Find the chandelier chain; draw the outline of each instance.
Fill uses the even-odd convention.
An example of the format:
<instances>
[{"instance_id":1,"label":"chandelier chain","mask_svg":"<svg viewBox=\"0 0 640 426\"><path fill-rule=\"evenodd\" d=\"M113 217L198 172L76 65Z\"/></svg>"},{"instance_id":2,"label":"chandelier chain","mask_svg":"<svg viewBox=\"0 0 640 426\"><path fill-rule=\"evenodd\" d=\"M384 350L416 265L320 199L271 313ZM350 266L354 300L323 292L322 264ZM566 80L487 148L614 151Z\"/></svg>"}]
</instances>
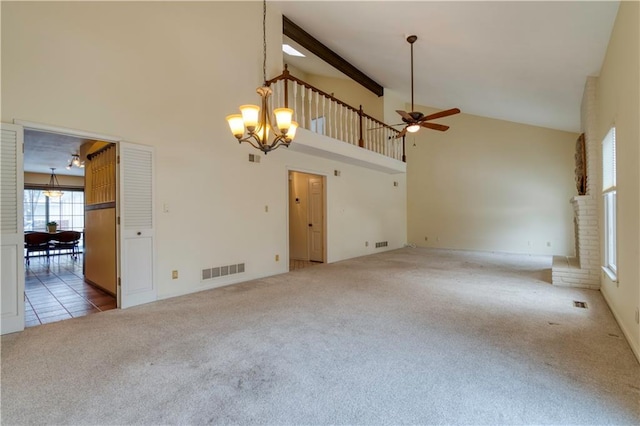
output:
<instances>
[{"instance_id":1,"label":"chandelier chain","mask_svg":"<svg viewBox=\"0 0 640 426\"><path fill-rule=\"evenodd\" d=\"M266 52L267 48L266 37L266 0L263 0L263 80L266 86Z\"/></svg>"}]
</instances>

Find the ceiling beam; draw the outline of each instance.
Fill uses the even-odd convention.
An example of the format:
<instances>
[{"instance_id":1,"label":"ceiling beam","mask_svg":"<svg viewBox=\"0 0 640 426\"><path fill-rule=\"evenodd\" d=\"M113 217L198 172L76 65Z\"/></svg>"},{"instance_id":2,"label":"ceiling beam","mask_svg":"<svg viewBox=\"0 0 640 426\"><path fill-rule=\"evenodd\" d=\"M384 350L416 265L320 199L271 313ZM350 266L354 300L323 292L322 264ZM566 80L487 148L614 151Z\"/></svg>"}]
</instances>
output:
<instances>
[{"instance_id":1,"label":"ceiling beam","mask_svg":"<svg viewBox=\"0 0 640 426\"><path fill-rule=\"evenodd\" d=\"M283 15L283 34L296 42L317 56L378 96L383 96L384 92L383 87L316 39Z\"/></svg>"}]
</instances>

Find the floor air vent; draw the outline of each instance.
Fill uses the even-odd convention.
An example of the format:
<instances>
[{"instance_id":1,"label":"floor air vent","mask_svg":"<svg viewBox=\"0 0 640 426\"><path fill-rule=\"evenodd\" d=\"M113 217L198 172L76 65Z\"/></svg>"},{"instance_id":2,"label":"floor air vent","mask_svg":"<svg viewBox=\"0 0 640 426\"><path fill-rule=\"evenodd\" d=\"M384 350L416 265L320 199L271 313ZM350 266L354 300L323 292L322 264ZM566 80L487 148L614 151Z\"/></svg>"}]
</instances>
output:
<instances>
[{"instance_id":1,"label":"floor air vent","mask_svg":"<svg viewBox=\"0 0 640 426\"><path fill-rule=\"evenodd\" d=\"M578 301L573 301L574 307L581 308L587 308L587 304L586 302Z\"/></svg>"},{"instance_id":2,"label":"floor air vent","mask_svg":"<svg viewBox=\"0 0 640 426\"><path fill-rule=\"evenodd\" d=\"M207 280L223 276L236 274L245 272L245 266L244 262L239 264L227 265L223 266L208 268L202 270L202 281Z\"/></svg>"},{"instance_id":3,"label":"floor air vent","mask_svg":"<svg viewBox=\"0 0 640 426\"><path fill-rule=\"evenodd\" d=\"M386 247L388 246L388 242L387 241L383 241L381 242L376 242L375 247L378 248L382 247Z\"/></svg>"}]
</instances>

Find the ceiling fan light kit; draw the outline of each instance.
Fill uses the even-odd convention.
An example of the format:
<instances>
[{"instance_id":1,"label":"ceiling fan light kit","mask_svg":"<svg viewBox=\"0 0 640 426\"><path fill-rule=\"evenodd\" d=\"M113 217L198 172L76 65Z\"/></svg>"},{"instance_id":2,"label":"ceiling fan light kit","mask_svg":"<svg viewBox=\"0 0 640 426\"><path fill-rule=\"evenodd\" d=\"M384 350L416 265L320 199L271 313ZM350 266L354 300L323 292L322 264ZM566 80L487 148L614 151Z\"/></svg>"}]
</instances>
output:
<instances>
[{"instance_id":1,"label":"ceiling fan light kit","mask_svg":"<svg viewBox=\"0 0 640 426\"><path fill-rule=\"evenodd\" d=\"M422 113L414 110L414 71L413 44L417 41L418 37L415 35L409 35L406 40L410 44L411 48L411 112L407 112L402 110L395 110L402 118L402 120L406 125L395 138L400 138L405 136L407 132L412 133L419 131L421 127L428 128L433 130L444 131L448 130L449 126L433 123L429 123L428 121L439 118L441 118L460 113L460 109L456 108L442 111L426 116Z\"/></svg>"}]
</instances>

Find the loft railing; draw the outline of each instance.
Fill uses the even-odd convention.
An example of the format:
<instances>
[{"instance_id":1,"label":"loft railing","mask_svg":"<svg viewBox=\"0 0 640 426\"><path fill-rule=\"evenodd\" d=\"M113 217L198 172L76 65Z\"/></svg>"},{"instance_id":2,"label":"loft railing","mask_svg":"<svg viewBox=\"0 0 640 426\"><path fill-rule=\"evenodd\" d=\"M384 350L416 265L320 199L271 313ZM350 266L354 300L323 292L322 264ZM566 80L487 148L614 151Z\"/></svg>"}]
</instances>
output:
<instances>
[{"instance_id":1,"label":"loft railing","mask_svg":"<svg viewBox=\"0 0 640 426\"><path fill-rule=\"evenodd\" d=\"M357 109L327 93L291 75L285 65L284 73L266 82L273 91L273 102L278 105L291 106L294 110L294 119L302 128L367 149L398 160L406 161L404 149L404 137L398 138L399 131L388 125L364 113L361 105Z\"/></svg>"}]
</instances>

